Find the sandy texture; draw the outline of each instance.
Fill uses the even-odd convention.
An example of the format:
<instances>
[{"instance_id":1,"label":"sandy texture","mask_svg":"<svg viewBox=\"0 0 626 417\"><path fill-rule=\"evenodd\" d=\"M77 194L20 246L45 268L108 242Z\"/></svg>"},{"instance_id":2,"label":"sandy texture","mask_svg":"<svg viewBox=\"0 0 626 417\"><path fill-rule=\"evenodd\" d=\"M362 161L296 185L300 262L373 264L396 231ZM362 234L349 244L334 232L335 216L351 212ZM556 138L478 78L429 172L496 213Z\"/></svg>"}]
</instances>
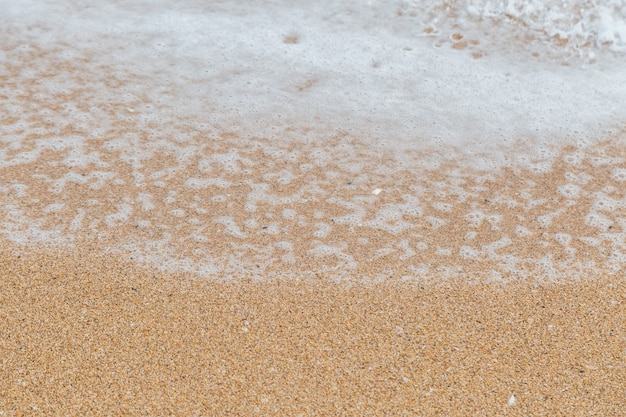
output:
<instances>
[{"instance_id":1,"label":"sandy texture","mask_svg":"<svg viewBox=\"0 0 626 417\"><path fill-rule=\"evenodd\" d=\"M344 6L313 5L300 26L291 6L195 2L175 6L135 4L80 8L72 1L54 5L9 7L0 19L3 47L0 65L0 416L65 415L77 416L364 415L622 415L626 394L625 278L626 256L626 126L613 106L620 83L599 65L571 96L565 93L578 70L543 74L543 64L520 71L462 67L415 42L413 23L407 39L401 26L390 44L375 25L388 11L405 24L392 4L343 13ZM481 58L487 43L455 30L451 46ZM612 114L616 125L609 129L599 116ZM582 112L585 120L558 127Z\"/></svg>"},{"instance_id":2,"label":"sandy texture","mask_svg":"<svg viewBox=\"0 0 626 417\"><path fill-rule=\"evenodd\" d=\"M111 258L61 253L17 254L4 250L0 258L0 413L9 416L34 415L417 415L606 415L621 415L626 394L626 308L626 286L623 278L607 277L587 282L560 284L481 284L473 286L457 283L422 286L391 281L374 285L342 285L325 281L291 281L218 283L189 276L158 275L116 262Z\"/></svg>"}]
</instances>

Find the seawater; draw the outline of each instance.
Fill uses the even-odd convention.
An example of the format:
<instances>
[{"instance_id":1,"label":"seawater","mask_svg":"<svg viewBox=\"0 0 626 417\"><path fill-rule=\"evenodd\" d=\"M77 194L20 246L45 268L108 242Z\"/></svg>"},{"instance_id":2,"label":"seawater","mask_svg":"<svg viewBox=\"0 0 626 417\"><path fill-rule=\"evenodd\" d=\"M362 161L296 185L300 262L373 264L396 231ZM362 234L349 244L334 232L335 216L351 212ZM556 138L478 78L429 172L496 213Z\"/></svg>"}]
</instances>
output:
<instances>
[{"instance_id":1,"label":"seawater","mask_svg":"<svg viewBox=\"0 0 626 417\"><path fill-rule=\"evenodd\" d=\"M68 1L0 1L0 236L16 248L39 246L108 252L166 270L189 271L208 277L258 277L326 274L341 278L424 280L455 276L496 280L572 278L622 270L625 259L626 104L626 1L361 1L343 2L179 1L80 2Z\"/></svg>"}]
</instances>

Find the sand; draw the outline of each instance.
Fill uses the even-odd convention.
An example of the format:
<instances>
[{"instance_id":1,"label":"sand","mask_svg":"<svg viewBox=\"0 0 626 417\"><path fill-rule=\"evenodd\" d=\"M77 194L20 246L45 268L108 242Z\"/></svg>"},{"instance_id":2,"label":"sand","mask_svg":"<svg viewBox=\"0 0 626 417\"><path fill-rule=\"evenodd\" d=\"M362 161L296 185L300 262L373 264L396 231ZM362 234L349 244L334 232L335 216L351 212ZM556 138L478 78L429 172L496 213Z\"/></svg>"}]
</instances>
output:
<instances>
[{"instance_id":1,"label":"sand","mask_svg":"<svg viewBox=\"0 0 626 417\"><path fill-rule=\"evenodd\" d=\"M3 250L0 261L0 415L189 415L416 415L621 415L626 394L626 308L626 283L623 277L607 276L579 282L540 284L527 281L507 284L450 282L426 285L389 280L376 284L333 283L327 280L282 280L221 283L188 275L157 273L108 257L66 252Z\"/></svg>"},{"instance_id":2,"label":"sand","mask_svg":"<svg viewBox=\"0 0 626 417\"><path fill-rule=\"evenodd\" d=\"M621 415L626 394L626 280L623 273L624 146L607 140L588 150L564 148L546 164L527 163L484 172L459 167L460 161L442 159L427 170L428 155L405 155L408 166L373 147L340 137L310 148L225 135L167 171L160 165L180 162L156 153L131 170L119 152L107 150L103 138L88 143L112 174L103 178L96 165L65 167L65 151L46 151L36 160L3 169L0 189L3 231L0 241L0 416L43 415L119 415L160 416L273 415L278 416L341 415L419 416L442 415ZM247 168L222 168L205 160L228 153L240 155ZM214 267L204 275L184 270L185 264ZM269 145L285 152L263 157Z\"/></svg>"},{"instance_id":3,"label":"sand","mask_svg":"<svg viewBox=\"0 0 626 417\"><path fill-rule=\"evenodd\" d=\"M291 31L276 37L281 57L247 68L257 55L242 45L224 49L224 67L193 29L194 48L187 49L187 22L179 49L195 59L165 53L178 30L159 29L138 10L76 11L87 22L77 38L69 22L39 13L25 20L20 7L5 33L6 64L0 74L0 300L0 417L41 415L78 416L218 416L222 415L315 416L622 415L626 396L626 277L626 127L623 123L591 139L584 130L561 142L522 134L505 141L464 146L427 138L452 124L471 140L472 129L485 129L508 138L502 116L531 133L522 110L506 115L507 106L528 108L518 94L472 121L471 100L488 110L497 101L480 101L505 81L473 83L467 69L441 79L393 57L387 44L380 62L368 43L354 80L335 89L343 70L295 71L289 63L284 81L272 61L301 57L308 40ZM576 89L574 96L541 92L534 113L550 126L550 114L567 115L571 103L584 103L585 117L599 131L597 97L604 114L612 96L595 80L596 91ZM482 46L458 33L450 41L482 59ZM402 68L419 75L420 98L399 90L411 85ZM446 98L446 79L469 94ZM458 115L429 102L464 108ZM506 92L521 74L506 74ZM564 109L547 109L553 94ZM352 92L361 78L375 80ZM429 119L430 106L445 124ZM443 101L427 95L429 83ZM402 58L421 49L403 48ZM533 81L541 82L541 71L532 71Z\"/></svg>"},{"instance_id":4,"label":"sand","mask_svg":"<svg viewBox=\"0 0 626 417\"><path fill-rule=\"evenodd\" d=\"M213 416L222 415L329 416L622 415L626 388L625 234L626 128L602 141L535 150L533 143L510 144L505 160L491 167L491 155L464 154L462 149L401 150L340 134L311 141L246 137L227 131L208 136L188 127L187 137L172 139L158 125L146 126L140 98L137 103L110 103L103 109L112 121L108 130L97 133L72 124L43 134L12 127L20 143L5 150L0 185L0 416L61 415ZM32 85L25 99L34 125L47 126L48 116L36 112L53 104ZM55 98L60 109L65 102L90 102L89 90ZM80 145L60 142L53 136L81 138Z\"/></svg>"}]
</instances>

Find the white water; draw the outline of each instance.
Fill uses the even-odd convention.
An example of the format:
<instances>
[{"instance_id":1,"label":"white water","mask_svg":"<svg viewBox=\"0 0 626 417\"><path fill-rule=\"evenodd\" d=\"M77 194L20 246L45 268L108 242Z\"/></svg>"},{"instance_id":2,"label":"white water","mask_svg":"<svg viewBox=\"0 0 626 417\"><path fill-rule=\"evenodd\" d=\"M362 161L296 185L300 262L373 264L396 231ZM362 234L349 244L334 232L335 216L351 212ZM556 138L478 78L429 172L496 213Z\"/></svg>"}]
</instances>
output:
<instances>
[{"instance_id":1,"label":"white water","mask_svg":"<svg viewBox=\"0 0 626 417\"><path fill-rule=\"evenodd\" d=\"M456 168L495 172L514 162L537 172L548 171L563 148L571 144L581 152L622 130L626 119L626 1L617 1L368 1L336 2L250 1L149 1L108 2L0 0L0 59L1 95L0 152L4 213L1 229L11 242L71 244L81 233L100 238L112 249L129 248L140 260L208 273L250 271L238 266L254 252L255 262L267 266L280 257L287 265L299 259L292 243L281 240L290 221L313 225L309 244L299 248L312 256L330 252L348 270L358 267L350 242L331 239L335 225L367 227L392 235L412 230L419 221L435 228L445 225L450 202L427 203L435 212L425 212L425 194L438 194L434 184L421 184L398 200L369 212L374 196L339 198L327 190L351 174L364 189L375 187L364 179L377 155L389 155L394 164L376 167L377 182L391 175L397 165L417 176L452 159ZM399 238L375 253L401 252L409 261L424 246L443 256L489 257L505 264L489 247L438 248L416 236ZM310 219L292 207L312 201L335 205L348 212L328 222L329 212ZM271 186L305 183L310 169L322 168L328 176L292 193L273 193ZM219 225L234 243L217 253L206 236L207 224ZM151 235L116 243L114 229L133 225ZM575 201L586 180L577 177L559 186L560 193ZM245 238L263 225L262 233L275 237L264 246L246 247ZM16 179L15 171L51 159L30 176L31 184ZM238 182L246 183L245 205L229 202ZM601 228L618 223L622 216L613 209L610 220L596 219ZM251 214L239 225L229 212L238 208ZM623 161L618 156L609 161L619 182ZM611 253L622 250L623 242L613 236ZM286 214L278 218L261 206L269 205ZM339 136L345 139L329 148L328 139ZM482 224L481 210L468 224ZM554 238L566 246L569 238L562 234ZM249 175L262 175L264 182L254 183ZM420 271L424 264L420 260L410 267ZM432 155L415 160L414 152ZM132 190L120 195L117 186ZM506 240L491 243L507 246Z\"/></svg>"}]
</instances>

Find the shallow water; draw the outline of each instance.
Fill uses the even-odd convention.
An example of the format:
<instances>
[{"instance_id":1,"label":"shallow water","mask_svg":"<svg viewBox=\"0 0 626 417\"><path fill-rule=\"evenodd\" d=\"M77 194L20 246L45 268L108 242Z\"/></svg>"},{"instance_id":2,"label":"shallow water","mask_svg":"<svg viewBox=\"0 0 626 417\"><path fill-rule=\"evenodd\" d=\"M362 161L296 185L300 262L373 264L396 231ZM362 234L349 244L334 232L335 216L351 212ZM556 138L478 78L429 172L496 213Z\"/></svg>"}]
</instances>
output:
<instances>
[{"instance_id":1,"label":"shallow water","mask_svg":"<svg viewBox=\"0 0 626 417\"><path fill-rule=\"evenodd\" d=\"M625 263L625 196L626 46L626 2L502 2L320 2L176 2L19 2L0 1L2 44L0 59L0 197L2 214L0 232L14 247L38 245L111 252L167 270L186 270L213 277L328 274L342 278L384 279L392 276L423 280L453 276L491 280L576 278L602 270L619 271Z\"/></svg>"}]
</instances>

